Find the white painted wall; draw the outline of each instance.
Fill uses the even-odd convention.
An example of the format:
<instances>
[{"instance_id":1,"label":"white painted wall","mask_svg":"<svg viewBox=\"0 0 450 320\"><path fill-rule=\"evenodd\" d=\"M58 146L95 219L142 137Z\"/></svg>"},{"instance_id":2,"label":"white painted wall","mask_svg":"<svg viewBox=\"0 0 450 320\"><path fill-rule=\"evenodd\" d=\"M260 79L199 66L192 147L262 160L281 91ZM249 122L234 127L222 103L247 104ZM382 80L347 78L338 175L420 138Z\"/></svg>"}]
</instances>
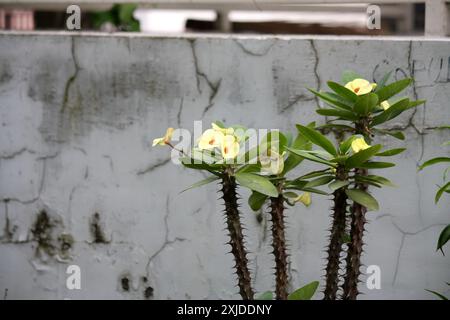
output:
<instances>
[{"instance_id":1,"label":"white painted wall","mask_svg":"<svg viewBox=\"0 0 450 320\"><path fill-rule=\"evenodd\" d=\"M192 129L193 121L203 119L205 126L217 119L258 128L295 129L295 124L324 120L315 114L316 101L305 87L324 88L327 80L339 80L342 71L354 68L369 79L378 80L388 70L395 69L397 78L413 75L417 80L409 95L428 100L427 104L391 123L390 127L405 126L408 139L403 143L382 136L376 139L390 146L406 146L409 150L396 158L398 167L384 171L399 187L374 191L381 204L380 212L370 212L364 263L380 265L382 273L382 290L369 290L362 283L363 299L386 299L433 298L424 288L445 292L449 278L450 259L435 251L437 236L445 224L449 223L448 198L435 205L433 201L435 189L441 178L441 168L431 168L418 175L417 163L449 151L439 145L450 138L448 131L434 131L435 127L450 123L450 40L314 37L236 37L218 36L167 38L127 35L25 34L1 33L0 38L0 264L0 293L8 298L74 298L143 299L145 291L155 299L190 299L239 298L231 272L232 256L223 254L227 249L221 207L214 184L179 195L181 189L202 178L201 174L171 165L165 148L152 149L149 143L169 126ZM288 212L288 237L290 242L292 287L322 278L330 202L315 195L309 210L299 206ZM248 232L248 247L257 292L273 289L270 239L265 222L260 224L244 202L242 209ZM39 246L32 233L37 214L43 210L47 211L53 226ZM81 290L66 290L66 269L69 264L79 264L82 274ZM104 243L93 243L92 225L95 212L99 214ZM67 239L73 236L74 242L69 250L62 249L61 235ZM44 253L43 244L54 248L51 256ZM123 291L124 284L123 277L129 278L129 291ZM305 172L314 166L306 165L299 170Z\"/></svg>"}]
</instances>

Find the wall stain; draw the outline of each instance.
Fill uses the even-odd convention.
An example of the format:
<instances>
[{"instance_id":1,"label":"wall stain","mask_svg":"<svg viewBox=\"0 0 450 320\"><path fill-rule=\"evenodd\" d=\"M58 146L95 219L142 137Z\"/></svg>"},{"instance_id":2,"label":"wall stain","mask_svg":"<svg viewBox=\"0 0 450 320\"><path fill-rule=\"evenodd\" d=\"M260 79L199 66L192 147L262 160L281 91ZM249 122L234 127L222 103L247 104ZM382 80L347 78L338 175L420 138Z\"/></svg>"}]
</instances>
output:
<instances>
[{"instance_id":1,"label":"wall stain","mask_svg":"<svg viewBox=\"0 0 450 320\"><path fill-rule=\"evenodd\" d=\"M92 243L101 244L108 244L112 241L106 239L101 222L100 216L101 215L97 212L92 215L92 216L89 223L90 232L93 239Z\"/></svg>"},{"instance_id":2,"label":"wall stain","mask_svg":"<svg viewBox=\"0 0 450 320\"><path fill-rule=\"evenodd\" d=\"M43 252L49 256L54 256L56 249L55 245L53 244L52 233L55 223L50 217L45 210L41 210L37 215L36 219L31 230L33 236L33 240L37 241L37 246L35 254L37 256L41 256Z\"/></svg>"}]
</instances>

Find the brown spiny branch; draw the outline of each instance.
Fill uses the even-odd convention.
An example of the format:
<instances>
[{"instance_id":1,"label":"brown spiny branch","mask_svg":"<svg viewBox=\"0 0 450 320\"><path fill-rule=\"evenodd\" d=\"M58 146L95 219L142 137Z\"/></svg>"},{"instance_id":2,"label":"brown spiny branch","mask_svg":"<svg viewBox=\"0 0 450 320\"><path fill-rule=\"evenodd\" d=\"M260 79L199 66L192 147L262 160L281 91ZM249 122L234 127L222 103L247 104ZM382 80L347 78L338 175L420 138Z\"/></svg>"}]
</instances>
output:
<instances>
[{"instance_id":1,"label":"brown spiny branch","mask_svg":"<svg viewBox=\"0 0 450 320\"><path fill-rule=\"evenodd\" d=\"M361 257L363 249L363 234L365 230L365 226L366 220L365 215L367 211L366 207L354 202L351 209L351 214L352 212L350 235L351 241L348 245L348 250L346 260L346 272L343 287L343 294L342 298L345 300L356 300L358 293L359 295L358 286L361 263ZM366 169L356 169L354 174L361 175L366 175L368 174ZM357 184L358 189L365 191L368 189L366 184Z\"/></svg>"},{"instance_id":2,"label":"brown spiny branch","mask_svg":"<svg viewBox=\"0 0 450 320\"><path fill-rule=\"evenodd\" d=\"M251 284L251 276L248 267L247 255L244 243L244 238L240 218L240 214L238 208L237 195L236 191L237 185L234 176L226 172L222 175L222 191L225 204L226 221L230 239L229 243L231 247L231 253L233 254L235 261L235 270L238 277L238 283L240 294L244 300L253 300L254 294Z\"/></svg>"},{"instance_id":3,"label":"brown spiny branch","mask_svg":"<svg viewBox=\"0 0 450 320\"><path fill-rule=\"evenodd\" d=\"M274 197L270 198L270 212L272 220L272 240L273 252L275 259L276 294L276 300L287 300L288 294L287 288L288 286L288 268L286 248L284 217L284 199L281 194L276 198Z\"/></svg>"},{"instance_id":4,"label":"brown spiny branch","mask_svg":"<svg viewBox=\"0 0 450 320\"><path fill-rule=\"evenodd\" d=\"M344 188L340 188L333 192L334 197L333 201L334 201L333 213L332 218L333 220L330 232L330 242L327 250L328 256L326 269L326 276L325 274L326 281L324 293L324 300L335 300L337 295L339 280L340 259L346 226L347 195ZM347 178L346 173L344 168L337 167L337 175L338 179L344 180Z\"/></svg>"},{"instance_id":5,"label":"brown spiny branch","mask_svg":"<svg viewBox=\"0 0 450 320\"><path fill-rule=\"evenodd\" d=\"M365 229L367 208L360 204L354 202L351 209L351 220L350 237L351 241L348 246L346 261L346 271L342 288L343 288L343 294L342 298L346 300L356 300L358 293L358 285L360 273L361 261L361 257L363 249L363 234ZM371 137L371 133L369 125L369 120L363 118L355 124L355 132L364 136L366 142L370 143ZM368 176L368 170L366 169L355 169L355 175ZM358 183L357 188L363 191L367 191L368 185L364 183Z\"/></svg>"}]
</instances>

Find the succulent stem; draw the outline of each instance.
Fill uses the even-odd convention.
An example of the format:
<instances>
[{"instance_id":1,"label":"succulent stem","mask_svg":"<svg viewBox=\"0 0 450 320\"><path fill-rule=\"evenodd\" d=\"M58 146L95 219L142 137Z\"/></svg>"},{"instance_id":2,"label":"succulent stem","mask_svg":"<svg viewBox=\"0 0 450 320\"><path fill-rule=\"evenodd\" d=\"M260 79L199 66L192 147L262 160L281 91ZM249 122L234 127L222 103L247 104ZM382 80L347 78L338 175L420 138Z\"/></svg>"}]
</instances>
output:
<instances>
[{"instance_id":1,"label":"succulent stem","mask_svg":"<svg viewBox=\"0 0 450 320\"><path fill-rule=\"evenodd\" d=\"M356 300L358 293L359 295L358 286L361 263L361 257L363 250L363 234L365 229L367 208L360 204L354 202L351 209L351 218L350 237L351 241L348 245L348 248L346 260L346 272L343 285L343 294L342 298L345 300ZM364 136L365 139L369 144L371 135L367 119L362 119L355 124L355 132ZM368 176L368 169L355 169L355 174L362 176ZM367 191L369 185L362 183L358 183L356 187L363 191Z\"/></svg>"},{"instance_id":2,"label":"succulent stem","mask_svg":"<svg viewBox=\"0 0 450 320\"><path fill-rule=\"evenodd\" d=\"M287 288L288 286L288 266L286 248L284 217L284 197L280 194L279 196L270 198L270 212L272 220L272 240L273 252L275 259L276 292L276 300L287 300L288 294Z\"/></svg>"},{"instance_id":3,"label":"succulent stem","mask_svg":"<svg viewBox=\"0 0 450 320\"><path fill-rule=\"evenodd\" d=\"M238 209L237 196L236 190L237 186L234 176L226 172L222 176L222 191L225 204L226 223L230 239L229 243L231 246L231 253L233 254L235 261L235 270L238 277L238 285L240 294L244 300L253 300L254 294L251 284L251 276L248 267L248 262L247 255L244 243L244 238L240 218L240 214Z\"/></svg>"},{"instance_id":4,"label":"succulent stem","mask_svg":"<svg viewBox=\"0 0 450 320\"><path fill-rule=\"evenodd\" d=\"M348 246L348 250L346 260L346 272L343 287L343 294L342 298L345 300L356 300L358 293L359 295L358 286L361 263L361 257L363 249L363 234L365 230L365 226L366 220L365 215L367 211L366 207L355 202L354 202L351 209L351 223L350 236L351 240ZM367 169L356 169L355 173L359 175L367 175ZM366 184L357 184L358 189L365 191L368 189Z\"/></svg>"},{"instance_id":5,"label":"succulent stem","mask_svg":"<svg viewBox=\"0 0 450 320\"><path fill-rule=\"evenodd\" d=\"M326 283L324 293L324 300L335 300L337 295L339 280L340 259L346 226L346 218L347 196L345 188L341 188L334 191L334 201L333 216L332 214L333 221L330 233L330 240L327 252L328 253L328 257L326 269ZM337 178L341 180L346 180L346 171L342 168L337 168Z\"/></svg>"}]
</instances>

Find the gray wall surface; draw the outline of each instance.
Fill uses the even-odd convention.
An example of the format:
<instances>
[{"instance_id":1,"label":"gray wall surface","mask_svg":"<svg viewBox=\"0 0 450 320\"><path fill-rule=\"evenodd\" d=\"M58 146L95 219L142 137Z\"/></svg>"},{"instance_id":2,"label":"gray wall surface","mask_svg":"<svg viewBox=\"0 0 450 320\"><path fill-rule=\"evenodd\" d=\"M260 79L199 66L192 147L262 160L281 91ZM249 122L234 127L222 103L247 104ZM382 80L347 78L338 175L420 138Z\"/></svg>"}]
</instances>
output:
<instances>
[{"instance_id":1,"label":"gray wall surface","mask_svg":"<svg viewBox=\"0 0 450 320\"><path fill-rule=\"evenodd\" d=\"M442 178L443 167L432 167L418 174L416 165L433 156L449 154L441 144L450 138L449 131L432 129L450 122L450 40L313 37L223 36L181 37L156 37L129 35L29 34L0 33L0 295L8 299L21 298L194 299L239 298L232 273L232 256L228 254L221 205L214 184L179 194L182 189L205 176L172 164L169 160L169 148L151 148L151 140L163 134L168 126L192 129L194 120L202 120L205 129L214 119L255 128L275 128L294 131L296 123L325 120L314 113L317 103L306 87L325 89L327 80L339 81L343 70L354 70L371 80L379 80L386 71L395 70L394 77L414 76L417 82L406 92L409 96L427 100L426 105L405 114L389 124L389 128L404 127L407 138L403 143L385 135L376 140L389 146L406 146L408 150L394 159L398 166L381 172L399 186L372 191L381 203L380 212L369 212L364 261L365 266L378 265L381 269L381 290L368 290L363 276L361 299L435 298L423 289L446 292L450 274L450 257L435 251L438 233L450 220L447 197L435 206L434 193ZM291 253L291 279L293 289L313 280L322 280L330 204L329 197L314 196L310 209L299 206L288 210L287 231ZM257 293L273 289L274 281L267 216L260 224L246 204L247 191L242 190L242 211L247 230L249 255ZM66 289L66 268L73 263L81 267L81 290ZM316 167L305 163L298 172L305 172Z\"/></svg>"}]
</instances>

